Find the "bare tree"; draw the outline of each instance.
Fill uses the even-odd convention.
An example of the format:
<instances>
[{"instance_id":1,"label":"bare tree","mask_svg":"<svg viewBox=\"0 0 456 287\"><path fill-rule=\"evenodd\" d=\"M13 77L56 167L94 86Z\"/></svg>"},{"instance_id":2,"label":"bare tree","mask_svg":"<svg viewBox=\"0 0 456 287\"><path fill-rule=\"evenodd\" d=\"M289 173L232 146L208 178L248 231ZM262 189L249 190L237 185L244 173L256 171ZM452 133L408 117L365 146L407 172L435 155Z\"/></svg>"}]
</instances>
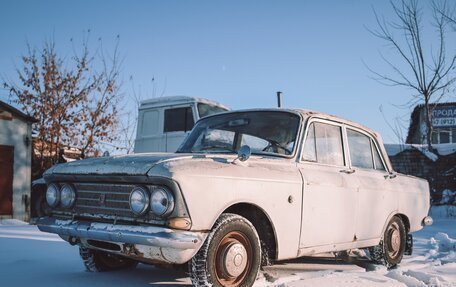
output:
<instances>
[{"instance_id":1,"label":"bare tree","mask_svg":"<svg viewBox=\"0 0 456 287\"><path fill-rule=\"evenodd\" d=\"M456 31L456 6L444 5L438 5L440 6L435 6L437 12L448 20L451 24L454 30Z\"/></svg>"},{"instance_id":2,"label":"bare tree","mask_svg":"<svg viewBox=\"0 0 456 287\"><path fill-rule=\"evenodd\" d=\"M39 121L33 125L34 147L34 175L37 176L50 166L58 161L61 148L72 146L79 149L83 157L96 154L97 150L97 144L103 141L111 142L116 139L115 127L118 121L118 115L117 104L120 98L119 87L119 65L117 46L109 60L104 56L100 41L100 48L96 54L89 53L88 44L88 37L84 37L80 53L75 52L70 61L58 55L53 41L47 41L41 49L37 50L28 45L28 53L22 57L22 67L17 69L18 81L3 79L3 87L8 90L11 99L30 115Z\"/></svg>"},{"instance_id":3,"label":"bare tree","mask_svg":"<svg viewBox=\"0 0 456 287\"><path fill-rule=\"evenodd\" d=\"M133 152L136 135L136 130L138 123L139 109L141 102L143 99L141 88L137 89L134 83L133 76L130 76L131 90L127 97L128 101L125 105L124 109L125 111L122 116L122 120L119 123L119 132L120 136L119 143L115 148L123 151L129 154Z\"/></svg>"},{"instance_id":4,"label":"bare tree","mask_svg":"<svg viewBox=\"0 0 456 287\"><path fill-rule=\"evenodd\" d=\"M398 3L391 1L396 20L387 21L374 11L377 24L377 29L369 31L375 36L385 41L402 61L401 65L380 53L381 57L391 68L392 73L388 74L381 73L368 67L378 81L387 85L409 87L417 93L413 95L414 103L420 102L424 104L424 110L426 130L426 142L429 150L432 150L432 110L435 106L431 104L436 104L454 83L456 79L453 74L456 66L456 51L447 51L446 37L449 32L449 20L442 11L448 11L447 2L433 1L430 6L432 16L431 25L435 31L425 39L422 25L423 19L423 14L417 0L403 0ZM425 40L434 40L434 36L438 47L434 48Z\"/></svg>"}]
</instances>

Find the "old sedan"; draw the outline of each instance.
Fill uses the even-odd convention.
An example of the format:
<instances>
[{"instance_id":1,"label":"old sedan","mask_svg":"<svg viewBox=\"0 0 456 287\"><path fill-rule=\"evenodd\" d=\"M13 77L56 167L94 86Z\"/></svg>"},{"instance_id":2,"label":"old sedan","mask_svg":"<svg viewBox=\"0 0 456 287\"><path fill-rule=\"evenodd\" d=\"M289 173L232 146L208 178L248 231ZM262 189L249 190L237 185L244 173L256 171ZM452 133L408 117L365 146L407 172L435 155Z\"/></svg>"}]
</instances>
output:
<instances>
[{"instance_id":1,"label":"old sedan","mask_svg":"<svg viewBox=\"0 0 456 287\"><path fill-rule=\"evenodd\" d=\"M103 271L130 267L139 262L158 264L188 264L191 279L195 286L250 286L254 283L261 265L276 261L327 252L335 252L363 248L368 250L373 261L392 267L400 262L404 253L410 253L412 248L412 233L433 222L427 215L429 208L429 189L427 181L394 172L379 135L361 125L326 114L304 110L266 109L224 113L200 119L177 152L173 154L162 153L96 158L54 166L45 173L47 203L52 207L49 216L40 218L37 226L43 231L56 233L71 244L79 245L81 257L89 271Z\"/></svg>"}]
</instances>

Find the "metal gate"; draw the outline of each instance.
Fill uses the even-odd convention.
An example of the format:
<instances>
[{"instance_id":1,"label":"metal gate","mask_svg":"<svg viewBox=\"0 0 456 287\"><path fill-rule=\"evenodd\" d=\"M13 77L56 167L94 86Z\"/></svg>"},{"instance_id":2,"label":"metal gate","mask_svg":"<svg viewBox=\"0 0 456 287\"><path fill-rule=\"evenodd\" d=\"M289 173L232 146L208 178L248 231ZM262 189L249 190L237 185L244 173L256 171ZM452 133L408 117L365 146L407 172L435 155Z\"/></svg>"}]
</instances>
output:
<instances>
[{"instance_id":1,"label":"metal gate","mask_svg":"<svg viewBox=\"0 0 456 287\"><path fill-rule=\"evenodd\" d=\"M0 145L0 215L12 215L12 210L13 188L13 174L14 152L14 147L10 146Z\"/></svg>"}]
</instances>

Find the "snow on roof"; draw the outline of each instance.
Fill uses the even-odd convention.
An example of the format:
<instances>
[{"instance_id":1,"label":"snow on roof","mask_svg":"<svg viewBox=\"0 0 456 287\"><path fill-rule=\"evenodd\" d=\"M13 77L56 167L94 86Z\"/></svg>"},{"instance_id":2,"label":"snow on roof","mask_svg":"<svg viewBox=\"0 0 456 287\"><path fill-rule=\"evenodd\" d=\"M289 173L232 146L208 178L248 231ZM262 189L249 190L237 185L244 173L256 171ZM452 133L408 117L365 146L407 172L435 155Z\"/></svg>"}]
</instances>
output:
<instances>
[{"instance_id":1,"label":"snow on roof","mask_svg":"<svg viewBox=\"0 0 456 287\"><path fill-rule=\"evenodd\" d=\"M431 145L437 150L438 155L434 153L428 150L427 145L423 144L385 144L385 148L389 156L394 156L406 150L411 150L415 149L421 152L432 161L436 161L439 155L448 155L456 152L456 143L451 143L449 144L435 144Z\"/></svg>"}]
</instances>

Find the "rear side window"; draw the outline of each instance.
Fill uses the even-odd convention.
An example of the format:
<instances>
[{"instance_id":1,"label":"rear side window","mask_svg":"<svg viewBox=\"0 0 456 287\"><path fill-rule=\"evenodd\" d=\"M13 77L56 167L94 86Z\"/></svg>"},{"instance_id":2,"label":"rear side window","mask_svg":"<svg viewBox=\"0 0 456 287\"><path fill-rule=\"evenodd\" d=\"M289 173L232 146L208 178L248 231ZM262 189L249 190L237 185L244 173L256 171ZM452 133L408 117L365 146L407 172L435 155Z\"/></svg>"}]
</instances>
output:
<instances>
[{"instance_id":1,"label":"rear side window","mask_svg":"<svg viewBox=\"0 0 456 287\"><path fill-rule=\"evenodd\" d=\"M361 168L370 169L374 168L371 145L371 141L369 137L359 132L347 128L347 136L350 153L350 155L352 166Z\"/></svg>"},{"instance_id":2,"label":"rear side window","mask_svg":"<svg viewBox=\"0 0 456 287\"><path fill-rule=\"evenodd\" d=\"M344 159L342 141L342 132L340 127L324 123L314 122L309 127L308 133L304 147L303 160L316 162L320 163L340 166L344 166Z\"/></svg>"},{"instance_id":3,"label":"rear side window","mask_svg":"<svg viewBox=\"0 0 456 287\"><path fill-rule=\"evenodd\" d=\"M190 107L179 108L169 109L165 110L164 127L164 132L190 131L193 127L194 123L192 108Z\"/></svg>"},{"instance_id":4,"label":"rear side window","mask_svg":"<svg viewBox=\"0 0 456 287\"><path fill-rule=\"evenodd\" d=\"M374 158L375 169L384 171L386 170L384 165L379 154L379 153L372 140L371 139L371 144L373 152Z\"/></svg>"}]
</instances>

